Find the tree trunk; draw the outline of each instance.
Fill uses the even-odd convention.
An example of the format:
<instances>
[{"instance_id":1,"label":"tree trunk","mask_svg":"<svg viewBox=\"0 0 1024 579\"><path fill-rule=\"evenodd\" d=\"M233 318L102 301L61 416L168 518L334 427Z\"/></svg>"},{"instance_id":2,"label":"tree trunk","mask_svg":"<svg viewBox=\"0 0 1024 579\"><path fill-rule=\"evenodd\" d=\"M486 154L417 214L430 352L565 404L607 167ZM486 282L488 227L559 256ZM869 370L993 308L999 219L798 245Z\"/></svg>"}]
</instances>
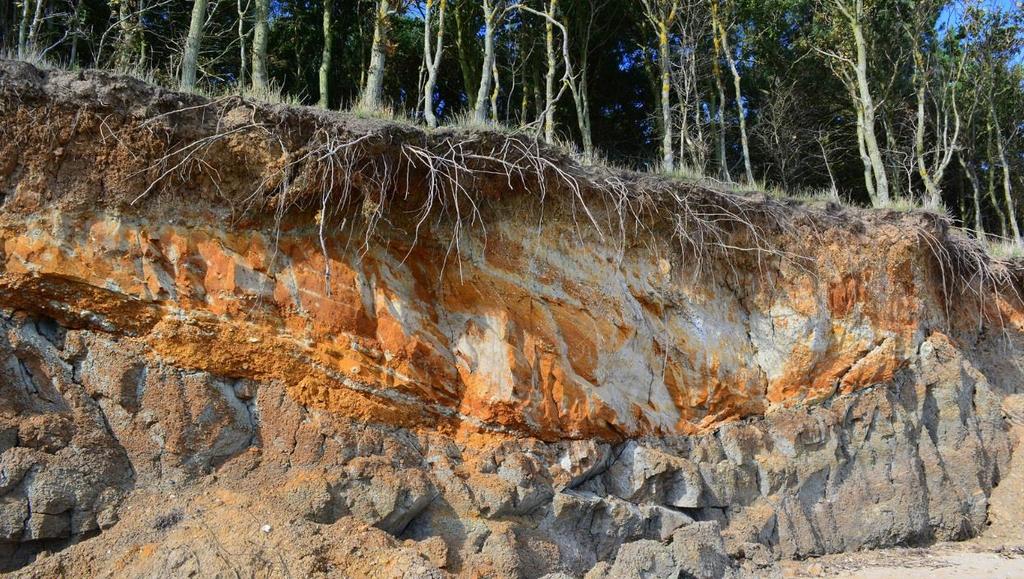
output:
<instances>
[{"instance_id":1,"label":"tree trunk","mask_svg":"<svg viewBox=\"0 0 1024 579\"><path fill-rule=\"evenodd\" d=\"M874 185L876 205L881 206L886 206L890 204L889 184L887 174L875 130L875 105L870 89L867 73L867 45L860 20L863 10L861 0L857 0L857 13L849 19L854 37L857 55L855 67L857 88L861 105L863 121L863 141L871 167L871 172L874 179Z\"/></svg>"},{"instance_id":2,"label":"tree trunk","mask_svg":"<svg viewBox=\"0 0 1024 579\"><path fill-rule=\"evenodd\" d=\"M543 91L542 87L540 65L535 62L535 65L530 67L532 75L532 81L531 85L533 93L534 109L535 122L542 122L544 113L544 104Z\"/></svg>"},{"instance_id":3,"label":"tree trunk","mask_svg":"<svg viewBox=\"0 0 1024 579\"><path fill-rule=\"evenodd\" d=\"M71 47L68 61L72 68L78 66L78 43L81 32L81 19L79 13L82 4L80 1L76 6L74 19L76 27L71 37Z\"/></svg>"},{"instance_id":4,"label":"tree trunk","mask_svg":"<svg viewBox=\"0 0 1024 579\"><path fill-rule=\"evenodd\" d=\"M11 16L14 6L13 2L0 2L0 45L7 46L10 39L8 36L8 32L12 25Z\"/></svg>"},{"instance_id":5,"label":"tree trunk","mask_svg":"<svg viewBox=\"0 0 1024 579\"><path fill-rule=\"evenodd\" d=\"M519 120L520 126L527 124L527 117L529 109L529 96L532 89L528 72L528 66L524 63L521 70L522 74L522 92L520 105Z\"/></svg>"},{"instance_id":6,"label":"tree trunk","mask_svg":"<svg viewBox=\"0 0 1024 579\"><path fill-rule=\"evenodd\" d=\"M687 159L688 145L689 123L689 109L688 94L680 94L680 98L682 105L680 117L680 125L678 139L678 160L681 167L694 165Z\"/></svg>"},{"instance_id":7,"label":"tree trunk","mask_svg":"<svg viewBox=\"0 0 1024 579\"><path fill-rule=\"evenodd\" d=\"M956 86L959 82L959 73L953 81L949 93L941 93L937 98L935 109L935 144L932 166L927 163L925 145L925 113L927 94L927 84L924 59L919 49L915 48L914 80L917 85L916 96L917 100L915 142L915 156L917 167L925 189L928 204L932 207L939 207L942 202L942 186L945 172L958 150L962 123L958 106ZM953 127L952 135L948 134L950 123Z\"/></svg>"},{"instance_id":8,"label":"tree trunk","mask_svg":"<svg viewBox=\"0 0 1024 579\"><path fill-rule=\"evenodd\" d=\"M551 0L546 12L540 12L522 4L518 5L520 10L544 17L547 24L547 47L548 75L545 122L546 138L550 144L554 141L554 111L558 101L566 88L569 88L572 94L584 151L585 162L590 163L593 158L593 148L590 127L589 110L585 77L587 62L586 50L584 47L583 72L577 77L572 65L569 44L569 28L555 18L557 11L557 0ZM558 93L554 94L554 72L556 68L554 45L554 27L560 30L562 37L561 49L564 66L564 73L561 80L562 86Z\"/></svg>"},{"instance_id":9,"label":"tree trunk","mask_svg":"<svg viewBox=\"0 0 1024 579\"><path fill-rule=\"evenodd\" d=\"M329 102L330 96L329 92L330 74L332 63L333 37L332 30L332 23L334 0L323 0L323 18L322 22L323 34L323 46L321 62L319 70L319 106L326 109L329 108Z\"/></svg>"},{"instance_id":10,"label":"tree trunk","mask_svg":"<svg viewBox=\"0 0 1024 579\"><path fill-rule=\"evenodd\" d=\"M926 194L926 203L929 207L936 208L941 204L941 194L929 171L925 157L925 109L926 85L922 79L917 78L923 74L915 68L915 80L918 84L916 94L915 159Z\"/></svg>"},{"instance_id":11,"label":"tree trunk","mask_svg":"<svg viewBox=\"0 0 1024 579\"><path fill-rule=\"evenodd\" d=\"M999 159L1002 169L1004 200L1006 204L1007 213L1014 238L1014 242L1019 245L1022 243L1021 233L1016 215L1016 205L1013 197L1010 173L1010 168L1007 159L1004 141L998 118L995 113L994 107L990 102L990 115L992 119L992 123L996 136L996 142Z\"/></svg>"},{"instance_id":12,"label":"tree trunk","mask_svg":"<svg viewBox=\"0 0 1024 579\"><path fill-rule=\"evenodd\" d=\"M269 33L269 8L270 0L255 0L255 18L253 36L252 73L252 88L254 93L266 95L269 91L269 77L267 69L267 49Z\"/></svg>"},{"instance_id":13,"label":"tree trunk","mask_svg":"<svg viewBox=\"0 0 1024 579\"><path fill-rule=\"evenodd\" d=\"M721 48L731 72L733 79L741 142L741 146L746 177L748 183L752 185L755 181L750 160L749 143L746 127L746 121L741 88L741 79L728 42L727 30L718 19L717 26L721 39ZM717 10L713 8L712 12L716 14Z\"/></svg>"},{"instance_id":14,"label":"tree trunk","mask_svg":"<svg viewBox=\"0 0 1024 579\"><path fill-rule=\"evenodd\" d=\"M720 36L716 33L717 11L717 0L713 0L711 7L713 16L712 35L713 43L712 70L718 98L717 112L719 129L718 136L717 156L719 161L720 177L728 182L732 181L728 166L726 143L726 130L725 119L726 101L725 92L720 63L718 56L722 49Z\"/></svg>"},{"instance_id":15,"label":"tree trunk","mask_svg":"<svg viewBox=\"0 0 1024 579\"><path fill-rule=\"evenodd\" d=\"M724 85L720 73L720 67L715 59L713 67L718 100L717 112L718 122L717 156L719 161L720 173L721 178L728 182L732 181L728 165L726 142L726 128L725 121L726 101Z\"/></svg>"},{"instance_id":16,"label":"tree trunk","mask_svg":"<svg viewBox=\"0 0 1024 579\"><path fill-rule=\"evenodd\" d=\"M743 109L743 94L739 84L739 73L736 69L736 64L729 52L729 47L725 42L725 29L718 29L722 32L723 40L722 47L725 49L726 59L732 72L732 82L736 91L736 114L739 118L739 141L743 154L743 170L746 171L746 182L754 183L754 169L751 165L751 147L750 140L746 134L746 113Z\"/></svg>"},{"instance_id":17,"label":"tree trunk","mask_svg":"<svg viewBox=\"0 0 1024 579\"><path fill-rule=\"evenodd\" d=\"M830 182L829 197L834 200L839 201L839 192L831 165L828 157L828 153L824 142L819 138L818 143L822 153L823 165L824 163Z\"/></svg>"},{"instance_id":18,"label":"tree trunk","mask_svg":"<svg viewBox=\"0 0 1024 579\"><path fill-rule=\"evenodd\" d=\"M143 1L139 1L136 13L132 13L129 0L122 0L118 5L118 35L114 51L114 65L116 69L124 71L132 69L140 70L144 67L145 55L143 28L143 19L145 11L145 5Z\"/></svg>"},{"instance_id":19,"label":"tree trunk","mask_svg":"<svg viewBox=\"0 0 1024 579\"><path fill-rule=\"evenodd\" d=\"M475 75L476 71L471 39L475 37L472 31L467 30L467 25L463 11L473 4L463 1L458 4L455 11L456 23L456 46L458 54L460 69L463 78L464 90L470 109L474 109L476 92L479 82Z\"/></svg>"},{"instance_id":20,"label":"tree trunk","mask_svg":"<svg viewBox=\"0 0 1024 579\"><path fill-rule=\"evenodd\" d=\"M972 195L974 214L974 228L976 235L979 239L985 239L985 233L982 214L980 196L980 186L978 178L973 166L973 162L969 164L964 158L963 154L958 154L959 162L968 180L972 190Z\"/></svg>"},{"instance_id":21,"label":"tree trunk","mask_svg":"<svg viewBox=\"0 0 1024 579\"><path fill-rule=\"evenodd\" d=\"M249 0L246 0L244 8L241 0L237 0L238 27L239 49L239 73L237 81L239 91L242 91L246 85L248 73L247 34L245 28L245 24L249 6Z\"/></svg>"},{"instance_id":22,"label":"tree trunk","mask_svg":"<svg viewBox=\"0 0 1024 579\"><path fill-rule=\"evenodd\" d=\"M659 58L661 106L661 113L663 126L662 145L662 170L669 172L674 171L673 132L671 98L669 37L668 32L668 18L660 21L658 33L659 53Z\"/></svg>"},{"instance_id":23,"label":"tree trunk","mask_svg":"<svg viewBox=\"0 0 1024 579\"><path fill-rule=\"evenodd\" d=\"M30 8L32 4L31 0L23 0L22 15L19 26L18 47L18 55L19 59L23 59L27 57L28 39L28 35L30 20ZM36 1L41 3L41 0Z\"/></svg>"},{"instance_id":24,"label":"tree trunk","mask_svg":"<svg viewBox=\"0 0 1024 579\"><path fill-rule=\"evenodd\" d=\"M183 54L180 87L184 91L191 91L195 87L198 62L198 57L202 41L206 16L208 0L194 0L189 30Z\"/></svg>"},{"instance_id":25,"label":"tree trunk","mask_svg":"<svg viewBox=\"0 0 1024 579\"><path fill-rule=\"evenodd\" d=\"M496 61L492 61L492 73L493 85L490 96L490 109L491 119L496 125L499 121L498 112L499 114L498 99L501 87L500 84L500 72Z\"/></svg>"},{"instance_id":26,"label":"tree trunk","mask_svg":"<svg viewBox=\"0 0 1024 579\"><path fill-rule=\"evenodd\" d=\"M1008 234L1008 225L1006 216L998 199L995 193L995 164L993 160L994 152L993 148L992 127L991 118L987 118L986 145L987 171L987 195L995 210L999 221L1001 237L1005 239Z\"/></svg>"},{"instance_id":27,"label":"tree trunk","mask_svg":"<svg viewBox=\"0 0 1024 579\"><path fill-rule=\"evenodd\" d=\"M427 76L424 88L424 117L428 126L434 129L437 125L437 120L434 108L434 94L443 50L444 32L447 0L441 0L439 4L436 45L432 50L431 42L432 36L431 25L433 0L427 0L425 8L424 21L424 54L427 71Z\"/></svg>"},{"instance_id":28,"label":"tree trunk","mask_svg":"<svg viewBox=\"0 0 1024 579\"><path fill-rule=\"evenodd\" d=\"M433 83L435 82L432 64L433 60L432 39L433 35L432 26L432 18L433 0L426 0L424 5L423 22L423 66L426 72L426 77L423 81L423 113L426 124L431 128L435 128L437 124L433 109Z\"/></svg>"},{"instance_id":29,"label":"tree trunk","mask_svg":"<svg viewBox=\"0 0 1024 579\"><path fill-rule=\"evenodd\" d=\"M129 69L129 64L132 59L132 55L134 44L131 16L129 9L129 5L127 0L122 0L117 4L118 12L118 23L119 33L114 51L115 68L123 71Z\"/></svg>"},{"instance_id":30,"label":"tree trunk","mask_svg":"<svg viewBox=\"0 0 1024 579\"><path fill-rule=\"evenodd\" d=\"M682 89L678 90L681 105L680 126L678 141L678 160L681 166L694 165L692 151L688 161L687 156L688 152L691 148L689 132L690 122L690 98L692 91L688 66L690 52L681 49L679 66L682 79L680 83Z\"/></svg>"},{"instance_id":31,"label":"tree trunk","mask_svg":"<svg viewBox=\"0 0 1024 579\"><path fill-rule=\"evenodd\" d=\"M493 0L482 0L485 20L484 35L484 54L478 91L475 101L474 122L486 125L489 119L489 99L493 77L492 70L495 58L494 36L495 18L497 9L493 7Z\"/></svg>"},{"instance_id":32,"label":"tree trunk","mask_svg":"<svg viewBox=\"0 0 1024 579\"><path fill-rule=\"evenodd\" d=\"M370 62L367 73L367 78L360 103L360 108L365 111L379 111L382 105L384 76L386 61L386 45L388 41L389 21L389 15L390 11L389 0L378 0L378 6L374 26L374 34L371 49Z\"/></svg>"},{"instance_id":33,"label":"tree trunk","mask_svg":"<svg viewBox=\"0 0 1024 579\"><path fill-rule=\"evenodd\" d=\"M873 173L873 166L865 144L865 140L864 117L861 105L855 94L852 95L855 104L855 108L857 116L856 131L858 150L862 163L864 172L865 186L867 190L873 206L879 205L876 195L875 179Z\"/></svg>"},{"instance_id":34,"label":"tree trunk","mask_svg":"<svg viewBox=\"0 0 1024 579\"><path fill-rule=\"evenodd\" d=\"M142 71L146 69L147 49L144 21L144 16L146 12L145 0L139 0L138 7L138 12L136 16L136 27L138 39L138 58L136 64L136 69ZM78 7L82 4L81 0L76 5L76 12Z\"/></svg>"},{"instance_id":35,"label":"tree trunk","mask_svg":"<svg viewBox=\"0 0 1024 579\"><path fill-rule=\"evenodd\" d=\"M545 50L547 66L545 81L545 106L544 133L546 143L554 144L555 105L554 101L555 93L554 89L557 63L555 56L554 37L554 25L552 21L556 10L558 0L550 0L546 11L547 17L545 24Z\"/></svg>"},{"instance_id":36,"label":"tree trunk","mask_svg":"<svg viewBox=\"0 0 1024 579\"><path fill-rule=\"evenodd\" d=\"M656 133L660 135L663 133L663 125L664 119L662 114L660 114L661 109L662 95L659 84L660 80L660 71L656 70L654 64L647 56L647 51L644 51L642 58L645 73L644 77L649 83L649 88L654 99L654 109L660 113L652 116L655 123Z\"/></svg>"},{"instance_id":37,"label":"tree trunk","mask_svg":"<svg viewBox=\"0 0 1024 579\"><path fill-rule=\"evenodd\" d=\"M692 92L693 98L693 117L692 121L695 135L691 138L688 134L687 137L691 143L691 150L690 157L693 162L694 168L702 174L707 170L707 152L705 146L702 99L696 68L696 56L691 56L690 61L691 80L693 88Z\"/></svg>"},{"instance_id":38,"label":"tree trunk","mask_svg":"<svg viewBox=\"0 0 1024 579\"><path fill-rule=\"evenodd\" d=\"M576 103L577 121L581 135L581 139L585 163L594 163L594 151L590 113L588 78L588 56L584 52L580 65L578 91L574 96Z\"/></svg>"},{"instance_id":39,"label":"tree trunk","mask_svg":"<svg viewBox=\"0 0 1024 579\"><path fill-rule=\"evenodd\" d=\"M38 49L38 35L40 26L43 19L44 10L47 0L36 0L34 15L30 24L27 42L28 48L34 52Z\"/></svg>"}]
</instances>

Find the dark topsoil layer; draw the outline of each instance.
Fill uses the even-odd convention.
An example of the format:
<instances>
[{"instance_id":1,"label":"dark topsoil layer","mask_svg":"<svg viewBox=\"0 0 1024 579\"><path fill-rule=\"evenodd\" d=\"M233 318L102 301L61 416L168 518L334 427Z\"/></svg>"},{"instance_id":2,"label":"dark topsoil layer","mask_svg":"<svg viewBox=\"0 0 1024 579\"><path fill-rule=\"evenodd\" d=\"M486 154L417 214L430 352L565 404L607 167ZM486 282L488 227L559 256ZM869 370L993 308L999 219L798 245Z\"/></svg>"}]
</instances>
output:
<instances>
[{"instance_id":1,"label":"dark topsoil layer","mask_svg":"<svg viewBox=\"0 0 1024 579\"><path fill-rule=\"evenodd\" d=\"M257 103L234 95L213 99L154 86L129 76L98 70L45 70L23 62L0 60L0 200L7 214L57 206L66 211L108 209L189 220L197 212L218 215L238 228L266 226L268 216L294 227L316 227L322 213L329 225L358 221L368 231L383 218L390 228L419 231L421 224L459 221L464 227L485 222L496 211L543 207L544 219L561 217L624 240L642 233L678 240L683 249L713 258L734 248L768 251L797 238L805 245L837 231L870 241L876 226L915 238L962 280L995 273L1003 284L1020 285L1021 264L993 261L980 244L954 229L947 218L928 212L855 208L832 203L810 205L760 194L735 194L658 175L580 164L562 150L541 144L531 135L461 128L428 129L410 124L306 107ZM34 202L23 203L18 190L28 183L38 189Z\"/></svg>"}]
</instances>

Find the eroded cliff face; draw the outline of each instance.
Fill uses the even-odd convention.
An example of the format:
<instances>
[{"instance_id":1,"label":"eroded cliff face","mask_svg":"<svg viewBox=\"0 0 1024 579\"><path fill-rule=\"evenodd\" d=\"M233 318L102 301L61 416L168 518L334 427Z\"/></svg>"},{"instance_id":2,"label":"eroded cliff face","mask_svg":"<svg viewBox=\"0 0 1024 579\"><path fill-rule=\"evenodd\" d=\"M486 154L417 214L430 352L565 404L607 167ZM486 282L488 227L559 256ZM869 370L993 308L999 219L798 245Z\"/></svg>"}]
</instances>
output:
<instances>
[{"instance_id":1,"label":"eroded cliff face","mask_svg":"<svg viewBox=\"0 0 1024 579\"><path fill-rule=\"evenodd\" d=\"M5 230L3 299L13 306L52 317L62 324L125 336L151 356L181 367L233 378L281 382L295 401L342 416L401 425L516 433L551 440L594 437L609 440L646 435L695 434L778 407L820 402L890 380L913 358L930 334L947 323L922 242L904 234L901 223L873 227L871 240L832 229L810 255L763 271L726 272L718 279L695 276L667 244L629 248L622 255L594 238L580 240L571 225L553 218L536 229L512 216L488 224L487 237L463 238L458 255L446 256L444 247L392 245L345 251L346 239L329 240L326 263L316 234L306 231L229 230L216 215L161 219L88 211L72 214L43 207L26 215L10 215Z\"/></svg>"},{"instance_id":2,"label":"eroded cliff face","mask_svg":"<svg viewBox=\"0 0 1024 579\"><path fill-rule=\"evenodd\" d=\"M0 223L0 556L29 575L242 573L444 576L634 576L764 574L780 558L970 537L986 525L988 497L1007 469L1015 442L1008 436L1003 407L1021 387L1018 346L1023 319L1015 271L984 260L935 216L802 208L619 178L616 189L640 192L615 206L593 190L613 177L565 167L565 159L511 169L458 185L450 196L431 196L439 173L414 162L442 146L469 148L459 159L495 159L505 137L437 134L295 109L260 107L229 98L211 102L96 73L47 72L1 62ZM297 162L330 154L331 197L288 197L290 191L329 173L305 170ZM652 190L677 200L670 214L658 213ZM379 142L355 158L351 148L369 135ZM672 220L689 207L700 208L697 221Z\"/></svg>"}]
</instances>

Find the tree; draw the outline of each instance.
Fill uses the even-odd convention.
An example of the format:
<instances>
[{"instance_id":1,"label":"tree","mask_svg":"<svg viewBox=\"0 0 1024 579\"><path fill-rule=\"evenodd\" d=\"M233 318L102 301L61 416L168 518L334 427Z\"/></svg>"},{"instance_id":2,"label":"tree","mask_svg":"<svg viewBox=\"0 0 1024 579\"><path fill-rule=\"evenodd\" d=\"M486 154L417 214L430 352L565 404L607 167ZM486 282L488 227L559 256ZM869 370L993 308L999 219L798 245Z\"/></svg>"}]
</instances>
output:
<instances>
[{"instance_id":1,"label":"tree","mask_svg":"<svg viewBox=\"0 0 1024 579\"><path fill-rule=\"evenodd\" d=\"M243 90L246 85L248 73L247 67L248 63L247 47L248 43L248 34L245 27L251 0L246 0L243 6L243 0L236 0L236 7L238 20L237 25L237 29L239 45L239 71L237 80L239 91Z\"/></svg>"},{"instance_id":2,"label":"tree","mask_svg":"<svg viewBox=\"0 0 1024 579\"><path fill-rule=\"evenodd\" d=\"M476 43L473 41L479 28L475 26L475 18L478 14L475 0L457 0L458 2L455 7L456 33L456 45L460 71L462 76L464 93L471 110L475 109L476 97L480 80L478 76L480 68L477 62L479 57Z\"/></svg>"},{"instance_id":3,"label":"tree","mask_svg":"<svg viewBox=\"0 0 1024 579\"><path fill-rule=\"evenodd\" d=\"M725 58L733 78L738 119L741 141L742 154L746 178L748 183L755 183L750 157L749 139L747 134L746 115L743 104L744 100L741 87L741 78L729 42L729 27L723 21L723 17L719 8L719 0L712 0L712 9L711 7L713 33L718 36L717 44ZM726 0L726 8L731 8L730 2ZM727 13L731 16L733 10L729 9Z\"/></svg>"},{"instance_id":4,"label":"tree","mask_svg":"<svg viewBox=\"0 0 1024 579\"><path fill-rule=\"evenodd\" d=\"M594 38L597 33L597 21L612 0L583 0L573 3L575 9L570 16L573 33L567 33L566 43L571 35L577 47L575 60L578 64L575 76L574 102L584 161L590 163L594 161L595 155L591 114L589 78L590 60ZM599 40L598 43L604 44L604 40Z\"/></svg>"},{"instance_id":5,"label":"tree","mask_svg":"<svg viewBox=\"0 0 1024 579\"><path fill-rule=\"evenodd\" d=\"M556 105L554 84L558 66L555 54L554 31L556 23L556 14L558 10L558 0L548 0L546 9L543 15L545 19L545 51L547 66L545 78L545 108L544 129L545 143L554 144L554 121Z\"/></svg>"},{"instance_id":6,"label":"tree","mask_svg":"<svg viewBox=\"0 0 1024 579\"><path fill-rule=\"evenodd\" d=\"M31 0L22 0L22 14L19 25L18 46L18 58L23 59L27 57L29 44L30 13L32 4ZM42 0L36 0L38 5Z\"/></svg>"},{"instance_id":7,"label":"tree","mask_svg":"<svg viewBox=\"0 0 1024 579\"><path fill-rule=\"evenodd\" d=\"M561 89L556 96L555 87L560 58L555 57L559 52L555 45L555 28L558 27L562 34L562 45L567 42L568 34L563 24L558 21L556 17L558 10L558 0L547 0L544 4L544 11L535 10L525 3L520 3L518 7L520 11L540 16L544 20L545 40L544 44L545 52L545 63L546 67L544 89L544 104L542 122L544 141L549 144L554 144L555 128L555 114L558 101L563 93ZM561 59L568 75L571 68L567 54ZM564 90L565 83L561 83Z\"/></svg>"},{"instance_id":8,"label":"tree","mask_svg":"<svg viewBox=\"0 0 1024 579\"><path fill-rule=\"evenodd\" d=\"M660 83L660 91L662 134L661 146L662 156L662 171L674 171L674 161L672 127L671 74L671 64L669 31L675 21L679 5L679 0L642 0L644 14L657 36L657 47Z\"/></svg>"},{"instance_id":9,"label":"tree","mask_svg":"<svg viewBox=\"0 0 1024 579\"><path fill-rule=\"evenodd\" d=\"M27 47L33 50L38 49L38 38L39 30L43 20L44 9L47 2L47 0L36 0L34 14L29 29L27 41Z\"/></svg>"},{"instance_id":10,"label":"tree","mask_svg":"<svg viewBox=\"0 0 1024 579\"><path fill-rule=\"evenodd\" d=\"M589 109L586 101L585 84L582 74L575 73L569 47L569 31L565 24L556 18L557 0L551 0L545 12L540 12L520 3L520 10L544 17L546 25L546 56L548 73L546 82L544 123L545 141L551 145L554 141L554 109L567 87L571 91L579 127L582 136L585 162L592 162L594 153L590 133ZM554 55L554 28L560 31L562 40L561 47L561 57L564 72L561 81L561 87L556 95L554 91L554 77L557 64L557 60Z\"/></svg>"},{"instance_id":11,"label":"tree","mask_svg":"<svg viewBox=\"0 0 1024 579\"><path fill-rule=\"evenodd\" d=\"M865 0L820 0L819 5L825 16L831 19L831 39L836 45L835 49L816 48L830 59L836 73L846 86L856 109L857 135L858 147L864 167L865 183L874 206L885 206L890 204L889 179L876 132L876 105L869 79L869 46Z\"/></svg>"},{"instance_id":12,"label":"tree","mask_svg":"<svg viewBox=\"0 0 1024 579\"><path fill-rule=\"evenodd\" d=\"M366 111L377 111L381 109L383 97L383 88L387 51L388 35L390 28L391 0L378 0L376 14L374 21L374 30L370 56L370 62L367 72L366 81L360 102L360 108Z\"/></svg>"},{"instance_id":13,"label":"tree","mask_svg":"<svg viewBox=\"0 0 1024 579\"><path fill-rule=\"evenodd\" d=\"M968 51L960 49L955 38L950 39L944 52L933 37L938 16L946 4L945 0L920 0L916 5L912 23L908 29L913 58L913 78L916 100L915 135L914 149L916 166L925 190L927 206L938 207L942 204L942 185L945 173L958 149L962 124L959 97L959 89ZM930 151L926 145L926 139L929 127L926 114L929 109L933 110L933 120L931 128L933 144Z\"/></svg>"},{"instance_id":14,"label":"tree","mask_svg":"<svg viewBox=\"0 0 1024 579\"><path fill-rule=\"evenodd\" d=\"M707 3L702 0L690 0L681 9L676 21L677 25L674 35L679 39L678 60L672 79L679 103L679 163L697 172L703 172L707 166L707 145L704 132L704 104L701 91L701 73L707 64L706 52L701 45L708 35Z\"/></svg>"},{"instance_id":15,"label":"tree","mask_svg":"<svg viewBox=\"0 0 1024 579\"><path fill-rule=\"evenodd\" d=\"M119 33L114 51L115 67L121 70L127 70L134 67L141 68L140 64L143 59L143 49L142 44L143 38L142 19L144 12L144 3L140 3L140 8L137 13L132 11L129 0L117 0L113 3L117 8Z\"/></svg>"},{"instance_id":16,"label":"tree","mask_svg":"<svg viewBox=\"0 0 1024 579\"><path fill-rule=\"evenodd\" d=\"M721 38L717 31L717 18L712 18L712 28L711 32L713 48L712 71L717 97L717 123L718 129L716 155L718 161L720 176L729 183L732 179L729 169L726 142L726 122L725 118L726 102L726 97L720 62L718 55L722 53ZM712 10L717 10L717 0L711 0Z\"/></svg>"},{"instance_id":17,"label":"tree","mask_svg":"<svg viewBox=\"0 0 1024 579\"><path fill-rule=\"evenodd\" d=\"M329 108L330 88L330 75L332 59L333 44L332 21L334 6L334 0L323 0L323 47L319 72L319 106L323 108Z\"/></svg>"},{"instance_id":18,"label":"tree","mask_svg":"<svg viewBox=\"0 0 1024 579\"><path fill-rule=\"evenodd\" d=\"M180 88L184 91L191 91L195 87L199 53L202 41L207 9L207 0L194 0L189 29L182 59L180 82Z\"/></svg>"},{"instance_id":19,"label":"tree","mask_svg":"<svg viewBox=\"0 0 1024 579\"><path fill-rule=\"evenodd\" d=\"M484 47L478 91L474 100L475 104L473 118L474 122L485 125L489 120L491 90L495 76L494 72L495 62L495 33L503 18L506 11L506 0L482 0L482 8L484 19L484 26L483 37Z\"/></svg>"},{"instance_id":20,"label":"tree","mask_svg":"<svg viewBox=\"0 0 1024 579\"><path fill-rule=\"evenodd\" d=\"M780 184L784 190L789 190L807 172L813 170L813 165L819 162L826 173L830 172L831 141L825 131L815 132L810 125L807 113L799 104L796 87L792 84L784 84L777 79L775 85L765 90L762 96L757 124L751 129L754 140L760 144L769 162L764 168L766 177Z\"/></svg>"},{"instance_id":21,"label":"tree","mask_svg":"<svg viewBox=\"0 0 1024 579\"><path fill-rule=\"evenodd\" d=\"M269 12L270 0L255 0L255 20L253 33L252 66L252 88L254 93L262 95L268 94L270 89L269 78L267 70L267 49L269 34Z\"/></svg>"},{"instance_id":22,"label":"tree","mask_svg":"<svg viewBox=\"0 0 1024 579\"><path fill-rule=\"evenodd\" d=\"M424 103L423 112L425 121L429 127L433 128L437 127L437 118L435 112L434 97L444 45L444 33L446 14L447 0L441 0L438 6L436 40L432 45L432 41L435 37L433 30L433 6L434 0L426 0L423 17L424 23L424 63L427 75L423 90L423 97Z\"/></svg>"},{"instance_id":23,"label":"tree","mask_svg":"<svg viewBox=\"0 0 1024 579\"><path fill-rule=\"evenodd\" d=\"M995 135L999 164L1002 170L1002 182L1004 198L1006 205L1014 241L1018 245L1022 244L1021 232L1016 215L1016 205L1012 188L1011 170L1006 151L1007 147L1000 122L994 103L990 99L989 106L989 113L991 121L991 128Z\"/></svg>"}]
</instances>

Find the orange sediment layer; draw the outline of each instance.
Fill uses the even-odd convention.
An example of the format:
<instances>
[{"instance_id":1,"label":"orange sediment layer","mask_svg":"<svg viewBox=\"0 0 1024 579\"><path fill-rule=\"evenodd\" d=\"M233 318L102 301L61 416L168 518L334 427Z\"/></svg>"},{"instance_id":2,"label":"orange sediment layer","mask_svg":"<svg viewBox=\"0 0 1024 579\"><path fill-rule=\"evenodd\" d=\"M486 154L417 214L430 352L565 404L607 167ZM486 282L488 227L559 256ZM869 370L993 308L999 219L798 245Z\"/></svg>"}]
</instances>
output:
<instances>
[{"instance_id":1,"label":"orange sediment layer","mask_svg":"<svg viewBox=\"0 0 1024 579\"><path fill-rule=\"evenodd\" d=\"M9 220L0 233L0 306L46 314L65 324L113 333L144 344L153 355L179 366L232 377L278 382L298 403L360 419L399 424L510 430L549 439L699 432L782 405L815 402L891 380L916 349L922 309L929 306L912 245L887 247L889 258L846 258L846 248L825 248L817 274L781 270L766 284L751 277L741 296L728 286L690 282L679 272L685 264L633 253L619 264L596 248L585 248L548 228L529 241L509 222L494 226L486 243L470 244L456 265L442 247L373 245L364 253L330 239L326 256L312 232L289 231L277 238L257 231L224 231L211 222L185 227L99 213L73 220L45 214ZM1020 312L1005 304L1007 318L1020 319Z\"/></svg>"}]
</instances>

